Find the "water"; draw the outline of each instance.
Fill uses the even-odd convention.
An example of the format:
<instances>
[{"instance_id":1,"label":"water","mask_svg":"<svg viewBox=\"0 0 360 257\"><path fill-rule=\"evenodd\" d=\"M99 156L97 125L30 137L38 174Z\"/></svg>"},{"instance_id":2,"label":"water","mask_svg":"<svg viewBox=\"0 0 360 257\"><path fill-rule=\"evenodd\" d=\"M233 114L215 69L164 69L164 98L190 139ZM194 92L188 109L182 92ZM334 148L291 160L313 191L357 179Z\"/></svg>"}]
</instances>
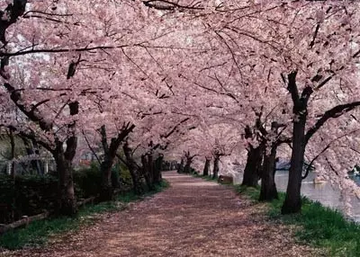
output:
<instances>
[{"instance_id":1,"label":"water","mask_svg":"<svg viewBox=\"0 0 360 257\"><path fill-rule=\"evenodd\" d=\"M301 193L305 196L312 200L318 201L324 205L342 211L344 207L341 200L340 191L332 187L328 182L320 184L313 184L314 174L309 174L309 176L303 181L301 189ZM288 178L288 171L277 171L275 179L277 187L279 191L286 191L287 184ZM353 197L351 203L353 207L351 216L355 220L360 223L360 202L357 198ZM355 181L360 185L360 179L358 176Z\"/></svg>"},{"instance_id":2,"label":"water","mask_svg":"<svg viewBox=\"0 0 360 257\"><path fill-rule=\"evenodd\" d=\"M308 177L303 181L301 189L301 193L305 196L312 200L318 201L324 205L341 211L344 209L343 203L341 200L340 191L332 187L328 182L320 184L313 184L314 174L310 173ZM278 190L285 192L286 190L288 178L288 171L277 171L275 179ZM353 197L351 203L353 207L351 216L355 221L360 222L360 202L357 198ZM238 184L240 182L242 174L239 174L239 177L235 178L235 180ZM355 180L360 187L360 177L354 177Z\"/></svg>"}]
</instances>

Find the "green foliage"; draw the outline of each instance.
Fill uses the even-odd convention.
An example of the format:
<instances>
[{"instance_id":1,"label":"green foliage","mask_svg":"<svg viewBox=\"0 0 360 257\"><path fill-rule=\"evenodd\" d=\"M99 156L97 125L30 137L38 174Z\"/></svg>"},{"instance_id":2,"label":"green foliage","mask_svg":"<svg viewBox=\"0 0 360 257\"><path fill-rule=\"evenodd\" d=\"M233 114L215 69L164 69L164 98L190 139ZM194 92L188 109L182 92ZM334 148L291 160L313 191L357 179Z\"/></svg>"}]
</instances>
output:
<instances>
[{"instance_id":1,"label":"green foliage","mask_svg":"<svg viewBox=\"0 0 360 257\"><path fill-rule=\"evenodd\" d=\"M73 178L75 185L75 193L78 198L87 198L92 196L96 196L100 194L102 177L99 164L97 162L93 162L90 167L77 170L73 172ZM124 187L122 181L125 181L131 185L131 177L128 169L116 163L112 168L111 172L111 176L112 184L113 188L120 188Z\"/></svg>"},{"instance_id":2,"label":"green foliage","mask_svg":"<svg viewBox=\"0 0 360 257\"><path fill-rule=\"evenodd\" d=\"M190 173L194 175L200 174L195 170L195 169L191 167L190 169Z\"/></svg>"},{"instance_id":3,"label":"green foliage","mask_svg":"<svg viewBox=\"0 0 360 257\"><path fill-rule=\"evenodd\" d=\"M9 175L0 175L0 202L2 205L0 211L1 214L0 219L0 223L7 223L17 219L24 215L34 215L42 212L47 209L53 209L57 198L57 192L56 190L58 183L57 179L51 175L43 176L32 175L20 176L16 176L14 181Z\"/></svg>"},{"instance_id":4,"label":"green foliage","mask_svg":"<svg viewBox=\"0 0 360 257\"><path fill-rule=\"evenodd\" d=\"M130 172L127 167L120 164L119 165L119 179L121 187L125 189L131 189L133 187L133 183L132 178Z\"/></svg>"},{"instance_id":5,"label":"green foliage","mask_svg":"<svg viewBox=\"0 0 360 257\"><path fill-rule=\"evenodd\" d=\"M56 208L57 197L58 179L56 174L43 176L37 175L26 175L16 176L15 181L8 175L0 175L0 223L10 223L21 218L24 215L32 216L41 213L45 210L52 211ZM73 172L74 187L77 198L87 198L99 195L101 183L101 173L99 167L96 163L92 163L90 167L77 170ZM126 168L121 169L120 165L114 165L112 172L112 183L114 188L121 188L125 190L132 187L130 172ZM125 181L127 186L123 185L120 181Z\"/></svg>"},{"instance_id":6,"label":"green foliage","mask_svg":"<svg viewBox=\"0 0 360 257\"><path fill-rule=\"evenodd\" d=\"M69 230L71 228L76 229L76 223L72 222L70 218L65 218L63 217L50 220L36 221L28 225L25 229L21 229L10 231L6 233L0 237L0 245L3 247L11 250L26 247L41 245L45 243L45 238L49 236L54 233L57 233Z\"/></svg>"},{"instance_id":7,"label":"green foliage","mask_svg":"<svg viewBox=\"0 0 360 257\"><path fill-rule=\"evenodd\" d=\"M65 217L61 217L45 220L36 221L29 224L26 228L22 228L8 232L1 236L0 237L0 247L6 248L11 250L29 247L41 246L47 243L50 237L58 234L72 230L76 230L84 225L89 225L95 222L98 218L97 214L109 212L114 212L122 210L126 208L126 203L127 203L142 199L146 196L152 195L163 190L165 188L169 187L169 183L167 181L163 180L160 184L155 187L155 190L148 192L141 196L135 195L132 191L123 193L118 196L115 201L107 202L103 202L95 205L85 206L79 210L77 217L73 218Z\"/></svg>"},{"instance_id":8,"label":"green foliage","mask_svg":"<svg viewBox=\"0 0 360 257\"><path fill-rule=\"evenodd\" d=\"M235 185L235 188L238 193L247 195L251 199L256 201L258 200L260 196L260 192L259 188L250 187L239 185Z\"/></svg>"},{"instance_id":9,"label":"green foliage","mask_svg":"<svg viewBox=\"0 0 360 257\"><path fill-rule=\"evenodd\" d=\"M24 228L8 232L0 237L0 246L12 250L27 247L31 247L44 245L48 240L50 236L72 230L77 230L82 225L91 224L96 218L94 214L117 211L123 209L125 206L115 202L104 202L96 205L86 207L80 210L76 218L62 217L55 218L48 220L42 220L33 222Z\"/></svg>"},{"instance_id":10,"label":"green foliage","mask_svg":"<svg viewBox=\"0 0 360 257\"><path fill-rule=\"evenodd\" d=\"M170 187L170 183L167 181L163 179L162 180L159 184L157 184L156 183L155 188L154 190L150 192L150 194L160 192L169 187Z\"/></svg>"},{"instance_id":11,"label":"green foliage","mask_svg":"<svg viewBox=\"0 0 360 257\"><path fill-rule=\"evenodd\" d=\"M212 176L203 176L201 177L207 181L217 181L217 178L213 178Z\"/></svg>"},{"instance_id":12,"label":"green foliage","mask_svg":"<svg viewBox=\"0 0 360 257\"><path fill-rule=\"evenodd\" d=\"M318 202L312 201L304 197L302 199L302 211L300 214L288 215L281 215L280 210L285 197L285 193L279 193L279 199L269 203L268 217L275 222L281 222L290 225L297 225L301 228L297 230L295 236L300 242L310 244L318 247L322 247L328 250L328 256L339 256L354 257L359 256L360 250L360 225L354 222L346 220L340 212L323 206ZM237 187L237 190L241 193L249 196L252 200L257 201L260 192L259 189Z\"/></svg>"},{"instance_id":13,"label":"green foliage","mask_svg":"<svg viewBox=\"0 0 360 257\"><path fill-rule=\"evenodd\" d=\"M97 163L93 162L89 168L84 168L77 170L76 169L73 173L73 177L75 189L75 194L76 194L78 198L87 198L89 197L98 195L100 191L101 179L101 174L99 166Z\"/></svg>"}]
</instances>

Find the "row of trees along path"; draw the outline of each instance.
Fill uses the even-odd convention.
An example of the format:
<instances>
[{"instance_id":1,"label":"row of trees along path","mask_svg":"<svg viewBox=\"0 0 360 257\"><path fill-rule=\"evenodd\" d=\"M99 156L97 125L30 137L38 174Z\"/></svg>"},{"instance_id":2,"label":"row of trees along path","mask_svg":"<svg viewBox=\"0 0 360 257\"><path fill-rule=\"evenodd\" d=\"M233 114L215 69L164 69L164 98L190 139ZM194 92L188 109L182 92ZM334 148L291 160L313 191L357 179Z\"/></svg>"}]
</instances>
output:
<instances>
[{"instance_id":1,"label":"row of trees along path","mask_svg":"<svg viewBox=\"0 0 360 257\"><path fill-rule=\"evenodd\" d=\"M97 224L84 228L79 232L54 239L55 243L50 244L48 248L38 250L34 249L15 252L4 256L62 256L202 256L317 256L313 249L297 244L291 239L291 232L288 228L266 222L262 215L262 208L258 205L254 206L249 200L237 196L231 188L197 178L172 172L166 172L162 176L170 182L171 187L155 196L134 204L125 211L103 215Z\"/></svg>"}]
</instances>

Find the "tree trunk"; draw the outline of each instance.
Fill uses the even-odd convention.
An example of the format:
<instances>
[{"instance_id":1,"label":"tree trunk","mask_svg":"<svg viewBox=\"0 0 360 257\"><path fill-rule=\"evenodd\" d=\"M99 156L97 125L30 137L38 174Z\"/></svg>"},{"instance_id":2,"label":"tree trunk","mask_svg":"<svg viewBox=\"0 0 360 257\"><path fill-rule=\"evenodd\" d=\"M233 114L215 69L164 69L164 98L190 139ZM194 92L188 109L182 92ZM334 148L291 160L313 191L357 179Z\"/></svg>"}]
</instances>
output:
<instances>
[{"instance_id":1,"label":"tree trunk","mask_svg":"<svg viewBox=\"0 0 360 257\"><path fill-rule=\"evenodd\" d=\"M212 179L216 179L218 178L219 168L219 164L220 158L219 156L215 156L214 160L214 164L213 171Z\"/></svg>"},{"instance_id":2,"label":"tree trunk","mask_svg":"<svg viewBox=\"0 0 360 257\"><path fill-rule=\"evenodd\" d=\"M75 122L68 125L69 136L70 135L66 141L66 149L64 153L63 142L56 138L55 141L56 148L52 152L52 153L57 165L57 169L59 176L59 195L60 193L58 211L61 215L72 216L77 213L77 205L74 190L74 186L72 174L72 161L76 153L77 143L77 138L75 134ZM72 116L78 114L79 108L79 103L77 101L69 103L70 115Z\"/></svg>"},{"instance_id":3,"label":"tree trunk","mask_svg":"<svg viewBox=\"0 0 360 257\"><path fill-rule=\"evenodd\" d=\"M183 173L184 171L184 160L185 159L181 158L181 161L179 165L178 166L177 172L179 173Z\"/></svg>"},{"instance_id":4,"label":"tree trunk","mask_svg":"<svg viewBox=\"0 0 360 257\"><path fill-rule=\"evenodd\" d=\"M209 176L210 163L211 159L206 158L205 164L203 172L203 176Z\"/></svg>"},{"instance_id":5,"label":"tree trunk","mask_svg":"<svg viewBox=\"0 0 360 257\"><path fill-rule=\"evenodd\" d=\"M293 114L294 114L292 142L293 146L290 164L289 177L285 200L281 210L282 214L297 213L301 211L301 194L300 194L302 178L302 171L304 160L304 156L306 144L305 131L307 116L307 104L313 91L312 86L306 86L300 96L296 83L296 79L297 71L292 71L288 76L288 86L287 88L291 95L293 103Z\"/></svg>"},{"instance_id":6,"label":"tree trunk","mask_svg":"<svg viewBox=\"0 0 360 257\"><path fill-rule=\"evenodd\" d=\"M143 155L141 156L142 168L143 175L145 179L145 181L147 186L150 191L154 189L153 184L152 178L150 173L148 160L147 155Z\"/></svg>"},{"instance_id":7,"label":"tree trunk","mask_svg":"<svg viewBox=\"0 0 360 257\"><path fill-rule=\"evenodd\" d=\"M244 172L242 184L243 186L254 187L258 187L259 173L261 169L262 155L262 147L261 145L255 148L254 148L250 146L250 149L248 153L246 166Z\"/></svg>"},{"instance_id":8,"label":"tree trunk","mask_svg":"<svg viewBox=\"0 0 360 257\"><path fill-rule=\"evenodd\" d=\"M275 181L276 163L276 153L277 147L275 144L271 149L271 150L270 154L265 152L264 157L264 162L261 179L261 188L259 201L271 201L275 199L278 199L278 193L276 187Z\"/></svg>"},{"instance_id":9,"label":"tree trunk","mask_svg":"<svg viewBox=\"0 0 360 257\"><path fill-rule=\"evenodd\" d=\"M16 171L15 173L15 161L14 163L15 155L15 141L14 134L12 129L11 128L9 134L11 149L11 153L10 159L11 157L10 172L11 176L15 182Z\"/></svg>"},{"instance_id":10,"label":"tree trunk","mask_svg":"<svg viewBox=\"0 0 360 257\"><path fill-rule=\"evenodd\" d=\"M74 187L72 173L72 165L71 160L66 159L63 150L61 143L56 149L53 154L57 166L57 170L59 177L59 194L58 213L62 215L71 216L75 215L77 212L77 207L75 195L74 191Z\"/></svg>"},{"instance_id":11,"label":"tree trunk","mask_svg":"<svg viewBox=\"0 0 360 257\"><path fill-rule=\"evenodd\" d=\"M290 165L288 184L287 188L285 201L283 205L281 210L282 214L286 214L297 213L301 211L301 194L302 170L304 161L305 145L305 135L306 115L298 115L300 116L298 121L294 121L293 130L293 146Z\"/></svg>"},{"instance_id":12,"label":"tree trunk","mask_svg":"<svg viewBox=\"0 0 360 257\"><path fill-rule=\"evenodd\" d=\"M187 158L186 163L184 169L184 173L186 174L190 174L192 160L191 158Z\"/></svg>"},{"instance_id":13,"label":"tree trunk","mask_svg":"<svg viewBox=\"0 0 360 257\"><path fill-rule=\"evenodd\" d=\"M154 165L154 183L158 184L161 183L162 179L161 172L162 168L163 156L161 155L155 160Z\"/></svg>"},{"instance_id":14,"label":"tree trunk","mask_svg":"<svg viewBox=\"0 0 360 257\"><path fill-rule=\"evenodd\" d=\"M107 136L105 124L100 127L101 140L104 152L104 159L100 166L102 175L101 188L100 196L100 200L105 201L109 201L113 199L113 188L111 176L112 171L112 167L116 156L116 153L120 145L123 141L134 128L136 126L128 123L121 128L120 133L118 133L116 137L111 138L111 142L108 146L107 140Z\"/></svg>"},{"instance_id":15,"label":"tree trunk","mask_svg":"<svg viewBox=\"0 0 360 257\"><path fill-rule=\"evenodd\" d=\"M151 180L152 185L153 184L157 182L155 182L156 177L155 179L155 174L153 154L151 151L149 154L148 152L147 158L148 162L146 163L148 163L148 167L146 168L148 168Z\"/></svg>"},{"instance_id":16,"label":"tree trunk","mask_svg":"<svg viewBox=\"0 0 360 257\"><path fill-rule=\"evenodd\" d=\"M100 167L102 179L101 183L100 200L101 201L109 201L113 200L114 195L113 194L114 192L112 184L111 175L111 171L113 164L113 159L112 159L107 156L105 156L105 160L101 163Z\"/></svg>"},{"instance_id":17,"label":"tree trunk","mask_svg":"<svg viewBox=\"0 0 360 257\"><path fill-rule=\"evenodd\" d=\"M131 149L128 144L128 142L126 142L123 147L124 153L126 158L127 164L130 174L131 175L135 194L141 194L143 193L143 189L141 181L141 177L139 176L135 161L134 161L132 157L132 153Z\"/></svg>"}]
</instances>

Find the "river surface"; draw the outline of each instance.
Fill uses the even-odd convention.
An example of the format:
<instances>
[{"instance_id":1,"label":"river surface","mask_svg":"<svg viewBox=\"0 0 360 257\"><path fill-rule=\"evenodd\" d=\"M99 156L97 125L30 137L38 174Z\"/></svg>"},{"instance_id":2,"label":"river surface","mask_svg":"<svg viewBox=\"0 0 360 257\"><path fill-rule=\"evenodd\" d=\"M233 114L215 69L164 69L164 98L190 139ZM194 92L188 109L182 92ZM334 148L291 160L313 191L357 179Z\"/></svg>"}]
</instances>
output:
<instances>
[{"instance_id":1,"label":"river surface","mask_svg":"<svg viewBox=\"0 0 360 257\"><path fill-rule=\"evenodd\" d=\"M301 189L301 193L305 196L312 200L317 201L321 203L326 206L343 211L344 208L343 203L341 200L340 191L332 187L329 182L318 184L313 184L314 174L310 173L308 177L303 181ZM286 190L288 178L288 171L277 171L275 180L276 184L278 190L285 192ZM352 210L351 216L355 221L360 222L360 202L357 198L353 197L351 203L353 207ZM360 187L360 177L353 178ZM235 178L235 182L239 183L241 179L242 173L240 176Z\"/></svg>"}]
</instances>

